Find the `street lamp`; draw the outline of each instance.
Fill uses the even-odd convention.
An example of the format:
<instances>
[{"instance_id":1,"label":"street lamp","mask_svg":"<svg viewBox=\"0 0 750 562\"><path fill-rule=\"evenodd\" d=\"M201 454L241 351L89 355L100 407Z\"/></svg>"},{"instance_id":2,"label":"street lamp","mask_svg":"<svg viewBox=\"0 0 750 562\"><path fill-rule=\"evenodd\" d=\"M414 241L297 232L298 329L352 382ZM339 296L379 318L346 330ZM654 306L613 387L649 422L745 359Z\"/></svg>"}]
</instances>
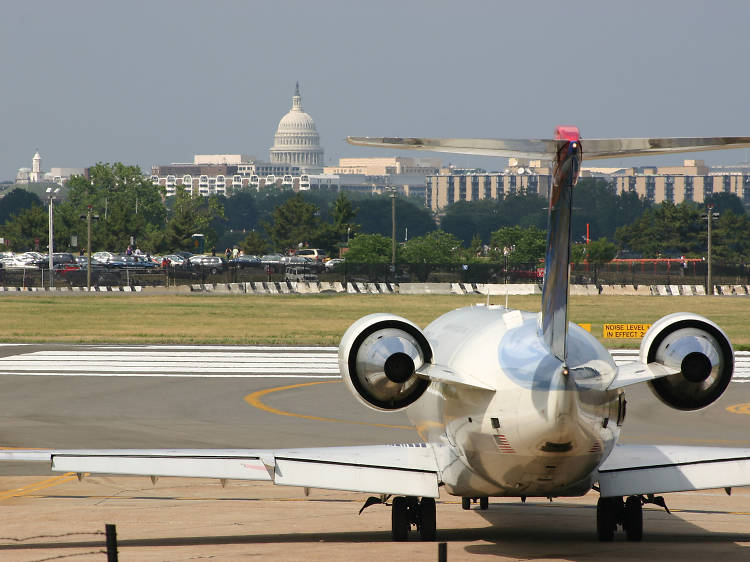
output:
<instances>
[{"instance_id":1,"label":"street lamp","mask_svg":"<svg viewBox=\"0 0 750 562\"><path fill-rule=\"evenodd\" d=\"M48 205L49 215L49 229L48 249L49 253L48 257L49 271L49 287L51 290L54 286L53 263L53 255L54 251L53 242L53 211L55 196L60 190L59 186L55 188L49 187L46 190L49 206Z\"/></svg>"},{"instance_id":2,"label":"street lamp","mask_svg":"<svg viewBox=\"0 0 750 562\"><path fill-rule=\"evenodd\" d=\"M703 219L707 221L707 292L706 290L707 295L713 295L712 264L712 221L720 216L718 212L713 212L714 204L707 204L707 213L701 216Z\"/></svg>"},{"instance_id":3,"label":"street lamp","mask_svg":"<svg viewBox=\"0 0 750 562\"><path fill-rule=\"evenodd\" d=\"M95 220L99 220L99 215L92 215L92 206L87 204L87 213L84 215L80 215L80 219L87 219L87 290L91 291L91 266L92 268L91 259L91 222L92 218Z\"/></svg>"}]
</instances>

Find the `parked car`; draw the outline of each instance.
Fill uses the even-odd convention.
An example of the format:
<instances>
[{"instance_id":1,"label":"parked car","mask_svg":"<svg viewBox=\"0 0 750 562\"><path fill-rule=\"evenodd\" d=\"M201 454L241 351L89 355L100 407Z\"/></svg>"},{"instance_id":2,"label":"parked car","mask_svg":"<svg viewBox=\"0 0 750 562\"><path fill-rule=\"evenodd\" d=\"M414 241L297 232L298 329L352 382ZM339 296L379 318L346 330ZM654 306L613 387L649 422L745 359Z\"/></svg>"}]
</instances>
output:
<instances>
[{"instance_id":1,"label":"parked car","mask_svg":"<svg viewBox=\"0 0 750 562\"><path fill-rule=\"evenodd\" d=\"M313 282L318 281L318 276L311 271L308 267L302 266L295 266L291 267L287 267L284 276L285 281L304 282Z\"/></svg>"},{"instance_id":2,"label":"parked car","mask_svg":"<svg viewBox=\"0 0 750 562\"><path fill-rule=\"evenodd\" d=\"M123 256L109 252L102 251L92 254L92 260L96 260L97 263L105 265L109 267L117 268L121 268L126 266L126 262L122 258Z\"/></svg>"},{"instance_id":3,"label":"parked car","mask_svg":"<svg viewBox=\"0 0 750 562\"><path fill-rule=\"evenodd\" d=\"M176 268L186 267L189 263L187 259L183 256L178 254L169 254L164 257L168 260L171 267Z\"/></svg>"},{"instance_id":4,"label":"parked car","mask_svg":"<svg viewBox=\"0 0 750 562\"><path fill-rule=\"evenodd\" d=\"M216 256L206 256L199 255L195 256L191 256L189 260L193 268L199 268L212 274L215 274L220 272L226 270L227 264L226 259Z\"/></svg>"},{"instance_id":5,"label":"parked car","mask_svg":"<svg viewBox=\"0 0 750 562\"><path fill-rule=\"evenodd\" d=\"M26 253L14 255L10 257L4 257L2 261L3 264L6 269L39 269L38 263L43 259L43 255L35 252L26 252Z\"/></svg>"},{"instance_id":6,"label":"parked car","mask_svg":"<svg viewBox=\"0 0 750 562\"><path fill-rule=\"evenodd\" d=\"M269 254L261 257L261 262L262 266L266 268L270 268L270 270L275 272L280 270L282 265L282 259L285 257L280 254Z\"/></svg>"},{"instance_id":7,"label":"parked car","mask_svg":"<svg viewBox=\"0 0 750 562\"><path fill-rule=\"evenodd\" d=\"M344 263L345 260L342 258L332 258L324 263L324 265L327 271L331 271L338 266Z\"/></svg>"},{"instance_id":8,"label":"parked car","mask_svg":"<svg viewBox=\"0 0 750 562\"><path fill-rule=\"evenodd\" d=\"M124 263L126 268L140 268L153 269L158 267L156 263L152 262L147 256L143 255L124 255L119 257Z\"/></svg>"},{"instance_id":9,"label":"parked car","mask_svg":"<svg viewBox=\"0 0 750 562\"><path fill-rule=\"evenodd\" d=\"M295 256L289 256L285 262L285 267L295 266L300 267L304 267L308 268L311 272L318 273L324 271L324 266L322 263L308 257L293 255Z\"/></svg>"},{"instance_id":10,"label":"parked car","mask_svg":"<svg viewBox=\"0 0 750 562\"><path fill-rule=\"evenodd\" d=\"M251 267L252 268L261 268L262 264L261 260L258 256L252 255L244 255L229 260L228 263L240 269Z\"/></svg>"}]
</instances>

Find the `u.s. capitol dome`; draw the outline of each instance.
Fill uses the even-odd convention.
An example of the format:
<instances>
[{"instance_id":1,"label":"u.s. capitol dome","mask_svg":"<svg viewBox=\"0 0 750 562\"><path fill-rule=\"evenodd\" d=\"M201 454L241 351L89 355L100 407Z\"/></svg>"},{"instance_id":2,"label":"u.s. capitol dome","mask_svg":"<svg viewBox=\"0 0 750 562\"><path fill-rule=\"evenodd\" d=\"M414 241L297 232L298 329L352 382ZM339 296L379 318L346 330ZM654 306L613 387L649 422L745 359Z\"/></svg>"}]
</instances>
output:
<instances>
[{"instance_id":1,"label":"u.s. capitol dome","mask_svg":"<svg viewBox=\"0 0 750 562\"><path fill-rule=\"evenodd\" d=\"M303 111L298 82L292 100L292 108L280 121L274 139L274 144L270 150L270 163L285 163L295 166L299 166L301 170L311 173L319 173L322 169L324 163L323 156L323 150L320 145L320 141L314 121L310 115Z\"/></svg>"}]
</instances>

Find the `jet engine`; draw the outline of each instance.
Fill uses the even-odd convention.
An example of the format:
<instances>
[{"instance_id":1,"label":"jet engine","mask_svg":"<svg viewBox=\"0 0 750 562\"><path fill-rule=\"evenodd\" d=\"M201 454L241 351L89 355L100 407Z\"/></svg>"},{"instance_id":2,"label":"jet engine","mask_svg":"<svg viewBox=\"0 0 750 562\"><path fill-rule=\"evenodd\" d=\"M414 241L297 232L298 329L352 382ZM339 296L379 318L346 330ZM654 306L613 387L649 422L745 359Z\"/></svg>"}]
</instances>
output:
<instances>
[{"instance_id":1,"label":"jet engine","mask_svg":"<svg viewBox=\"0 0 750 562\"><path fill-rule=\"evenodd\" d=\"M432 359L432 349L419 327L404 318L392 314L378 313L366 316L355 322L344 334L339 347L339 358L340 372L350 390L361 403L376 410L393 411L403 409L417 400L426 390L431 382L416 375L415 371Z\"/></svg>"},{"instance_id":2,"label":"jet engine","mask_svg":"<svg viewBox=\"0 0 750 562\"><path fill-rule=\"evenodd\" d=\"M665 316L652 325L644 337L640 347L640 361L647 363L657 363L679 371L679 373L656 379L650 382L651 389L660 400L671 407L681 410L694 410L708 406L720 397L726 389L732 377L734 365L733 351L727 335L715 324L702 316L690 313L676 313Z\"/></svg>"}]
</instances>

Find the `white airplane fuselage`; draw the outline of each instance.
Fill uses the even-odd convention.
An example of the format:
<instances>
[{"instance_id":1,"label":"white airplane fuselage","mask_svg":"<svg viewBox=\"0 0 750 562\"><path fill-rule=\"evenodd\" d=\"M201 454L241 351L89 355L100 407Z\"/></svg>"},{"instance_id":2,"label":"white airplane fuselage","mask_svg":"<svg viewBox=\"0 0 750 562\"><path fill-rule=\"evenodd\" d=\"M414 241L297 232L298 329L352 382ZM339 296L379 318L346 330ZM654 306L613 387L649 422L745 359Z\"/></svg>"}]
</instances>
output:
<instances>
[{"instance_id":1,"label":"white airplane fuselage","mask_svg":"<svg viewBox=\"0 0 750 562\"><path fill-rule=\"evenodd\" d=\"M433 363L467 375L497 389L493 391L467 386L433 382L422 397L406 409L422 440L435 445L445 487L450 494L462 496L568 496L585 494L592 486L592 474L615 446L624 413L621 392L605 390L615 377L616 367L609 353L593 336L575 324L569 325L567 365L552 355L542 340L538 314L497 307L472 306L452 311L433 321L423 332L434 348Z\"/></svg>"}]
</instances>

